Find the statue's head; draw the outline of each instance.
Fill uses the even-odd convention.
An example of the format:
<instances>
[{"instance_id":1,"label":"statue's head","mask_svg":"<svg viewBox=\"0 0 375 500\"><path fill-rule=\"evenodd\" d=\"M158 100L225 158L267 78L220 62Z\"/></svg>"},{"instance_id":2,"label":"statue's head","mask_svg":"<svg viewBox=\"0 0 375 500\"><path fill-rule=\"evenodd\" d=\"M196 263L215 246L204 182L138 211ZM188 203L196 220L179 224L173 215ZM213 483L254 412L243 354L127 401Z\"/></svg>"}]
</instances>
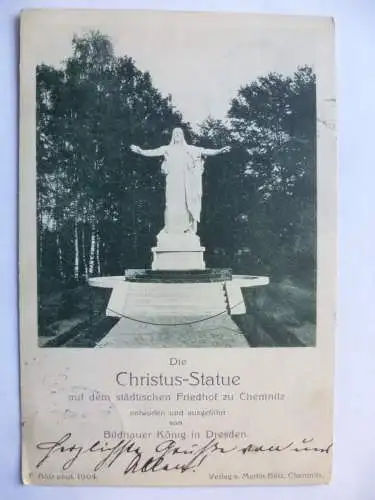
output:
<instances>
[{"instance_id":1,"label":"statue's head","mask_svg":"<svg viewBox=\"0 0 375 500\"><path fill-rule=\"evenodd\" d=\"M171 144L183 144L185 143L185 139L183 130L180 128L174 128L172 132Z\"/></svg>"}]
</instances>

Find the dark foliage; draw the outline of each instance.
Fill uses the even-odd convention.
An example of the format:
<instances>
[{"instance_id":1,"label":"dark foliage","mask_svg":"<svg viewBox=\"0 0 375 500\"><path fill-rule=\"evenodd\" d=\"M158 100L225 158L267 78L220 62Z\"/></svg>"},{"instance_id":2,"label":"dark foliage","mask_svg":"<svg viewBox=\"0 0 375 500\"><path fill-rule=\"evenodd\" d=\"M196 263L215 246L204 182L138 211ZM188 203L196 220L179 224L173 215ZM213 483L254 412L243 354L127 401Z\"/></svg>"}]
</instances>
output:
<instances>
[{"instance_id":1,"label":"dark foliage","mask_svg":"<svg viewBox=\"0 0 375 500\"><path fill-rule=\"evenodd\" d=\"M84 37L73 39L73 53L59 69L42 64L37 67L37 152L38 265L41 323L49 313L64 316L60 304L45 306L52 291L68 294L91 275L120 275L127 268L147 268L150 264L150 250L162 225L164 205L164 182L159 159L145 159L130 152L129 147L133 143L152 148L168 142L174 126L183 126L188 140L203 146L232 146L231 153L206 160L202 219L199 230L203 245L207 248L206 261L209 267L231 267L235 273L271 275L273 282L289 279L307 289L314 290L316 261L316 117L315 76L310 68L300 68L291 76L269 74L241 87L231 104L225 122L209 118L202 124L200 133L194 133L173 105L170 96L164 96L154 87L150 73L138 70L131 56L115 57L110 39L97 32L93 32ZM67 307L79 307L75 301L68 298L62 302Z\"/></svg>"}]
</instances>

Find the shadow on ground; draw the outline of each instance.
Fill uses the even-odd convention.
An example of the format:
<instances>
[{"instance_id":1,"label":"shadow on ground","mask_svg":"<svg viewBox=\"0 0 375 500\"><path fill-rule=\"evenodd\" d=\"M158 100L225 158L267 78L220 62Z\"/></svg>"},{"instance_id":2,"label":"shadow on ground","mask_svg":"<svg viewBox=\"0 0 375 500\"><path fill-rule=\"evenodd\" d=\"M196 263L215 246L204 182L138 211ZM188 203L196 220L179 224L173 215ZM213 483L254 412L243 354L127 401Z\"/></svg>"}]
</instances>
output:
<instances>
[{"instance_id":1,"label":"shadow on ground","mask_svg":"<svg viewBox=\"0 0 375 500\"><path fill-rule=\"evenodd\" d=\"M246 314L232 317L235 322L245 335L251 347L292 347L315 346L316 340L316 305L315 290L297 285L288 279L278 283L270 283L268 286L243 290L247 310Z\"/></svg>"}]
</instances>

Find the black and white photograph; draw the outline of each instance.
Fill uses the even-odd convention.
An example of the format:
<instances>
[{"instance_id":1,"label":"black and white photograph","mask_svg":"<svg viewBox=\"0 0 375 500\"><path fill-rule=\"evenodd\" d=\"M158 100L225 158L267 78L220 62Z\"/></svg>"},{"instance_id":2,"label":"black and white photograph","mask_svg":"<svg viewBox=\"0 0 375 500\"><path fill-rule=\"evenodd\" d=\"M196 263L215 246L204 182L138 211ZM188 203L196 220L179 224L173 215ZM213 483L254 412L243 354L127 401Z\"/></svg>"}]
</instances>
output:
<instances>
[{"instance_id":1,"label":"black and white photograph","mask_svg":"<svg viewBox=\"0 0 375 500\"><path fill-rule=\"evenodd\" d=\"M336 180L334 58L334 25L330 17L262 15L217 12L58 10L27 10L21 17L20 105L19 285L20 355L22 422L22 479L25 484L147 486L327 484L331 477L333 438L333 367L335 312Z\"/></svg>"},{"instance_id":2,"label":"black and white photograph","mask_svg":"<svg viewBox=\"0 0 375 500\"><path fill-rule=\"evenodd\" d=\"M169 13L165 18L146 16L135 26L128 22L77 25L59 31L60 25L45 27L50 31L56 29L56 45L41 44L35 69L38 332L38 347L92 348L267 347L312 347L316 346L317 229L317 87L319 83L315 67L318 32L297 22L274 23L269 30L262 29L262 23L246 23L219 13L210 15Z\"/></svg>"}]
</instances>

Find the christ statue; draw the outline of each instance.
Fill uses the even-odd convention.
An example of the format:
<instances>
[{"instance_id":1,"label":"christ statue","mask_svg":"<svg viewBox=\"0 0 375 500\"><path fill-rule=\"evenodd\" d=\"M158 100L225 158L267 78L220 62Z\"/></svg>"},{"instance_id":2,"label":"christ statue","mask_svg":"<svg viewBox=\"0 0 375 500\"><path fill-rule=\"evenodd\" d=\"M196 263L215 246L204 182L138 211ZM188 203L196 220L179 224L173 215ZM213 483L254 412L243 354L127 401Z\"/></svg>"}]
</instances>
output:
<instances>
[{"instance_id":1,"label":"christ statue","mask_svg":"<svg viewBox=\"0 0 375 500\"><path fill-rule=\"evenodd\" d=\"M164 233L176 235L185 233L196 234L197 230L197 225L200 220L202 192L202 176L204 169L204 159L208 156L213 156L230 151L229 146L218 149L211 149L193 146L186 143L182 128L174 128L170 144L153 149L144 149L134 145L130 147L133 152L148 157L164 157L161 169L166 178Z\"/></svg>"}]
</instances>

